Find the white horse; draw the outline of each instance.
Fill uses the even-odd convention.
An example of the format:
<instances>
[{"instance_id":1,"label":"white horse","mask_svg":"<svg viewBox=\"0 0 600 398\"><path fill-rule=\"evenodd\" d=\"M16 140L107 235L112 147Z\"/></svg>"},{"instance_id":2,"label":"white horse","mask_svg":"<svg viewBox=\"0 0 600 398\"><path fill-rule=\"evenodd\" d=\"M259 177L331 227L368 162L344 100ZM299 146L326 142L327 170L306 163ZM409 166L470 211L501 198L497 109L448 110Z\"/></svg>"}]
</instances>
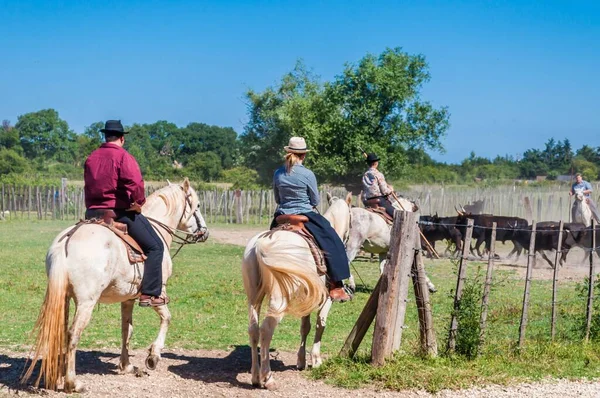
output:
<instances>
[{"instance_id":1,"label":"white horse","mask_svg":"<svg viewBox=\"0 0 600 398\"><path fill-rule=\"evenodd\" d=\"M592 215L592 211L587 201L582 189L576 189L575 192L575 199L572 210L572 217L574 223L579 223L583 224L587 227L591 226Z\"/></svg>"},{"instance_id":2,"label":"white horse","mask_svg":"<svg viewBox=\"0 0 600 398\"><path fill-rule=\"evenodd\" d=\"M361 248L368 253L378 254L380 262L380 273L383 273L384 267L387 261L386 258L389 249L391 237L391 226L380 216L363 208L353 207L348 207L344 212L350 214L350 222L346 224L346 216L340 211L330 212L330 221L336 230L342 236L346 237L346 252L350 263L354 260ZM399 198L400 204L394 201L393 205L395 209L411 212L417 211L418 207L412 202L404 198ZM427 284L430 291L435 292L436 288L427 276ZM355 282L352 275L349 281L350 288L355 291ZM347 199L347 203L351 203L351 193Z\"/></svg>"},{"instance_id":3,"label":"white horse","mask_svg":"<svg viewBox=\"0 0 600 398\"><path fill-rule=\"evenodd\" d=\"M36 325L37 336L35 351L32 361L22 381L26 382L32 375L37 361L41 357L42 363L36 386L43 377L47 389L56 389L63 376L65 392L82 391L83 385L76 379L75 364L76 349L82 333L90 320L94 306L98 303L121 303L122 327L122 346L119 368L122 373L136 372L129 360L129 342L133 331L132 316L135 300L140 294L140 286L144 269L143 264L130 264L125 247L119 238L107 228L92 224L84 224L68 239L60 239L75 227L70 227L60 233L51 244L46 257L46 269L48 280L46 295ZM186 233L185 244L208 239L208 229L200 212L198 196L186 178L182 184L170 184L149 196L143 208L143 214L152 219L151 223L162 239L165 246L162 270L164 295L166 282L172 272L172 262L168 252L175 232L180 231ZM146 366L155 370L163 347L171 317L168 307L164 305L153 309L160 315L160 329L157 337L149 349ZM72 297L76 306L74 319L68 332L69 304Z\"/></svg>"},{"instance_id":4,"label":"white horse","mask_svg":"<svg viewBox=\"0 0 600 398\"><path fill-rule=\"evenodd\" d=\"M306 366L306 339L311 328L310 314L318 308L317 327L311 352L312 366L317 367L321 365L320 342L332 302L325 286L325 277L320 277L311 251L305 240L295 233L287 231L277 231L269 234L261 233L252 238L246 247L242 263L242 275L248 300L249 318L248 332L252 356L252 365L251 370L253 386L271 389L276 388L270 365L269 349L274 330L286 313L301 317L301 342L297 357L297 368L303 370ZM347 204L342 200L333 197L329 210L323 215L327 218L329 213L341 208L347 208ZM259 319L262 303L265 298L269 299L267 313L259 329ZM259 339L260 341L260 362L258 356Z\"/></svg>"}]
</instances>

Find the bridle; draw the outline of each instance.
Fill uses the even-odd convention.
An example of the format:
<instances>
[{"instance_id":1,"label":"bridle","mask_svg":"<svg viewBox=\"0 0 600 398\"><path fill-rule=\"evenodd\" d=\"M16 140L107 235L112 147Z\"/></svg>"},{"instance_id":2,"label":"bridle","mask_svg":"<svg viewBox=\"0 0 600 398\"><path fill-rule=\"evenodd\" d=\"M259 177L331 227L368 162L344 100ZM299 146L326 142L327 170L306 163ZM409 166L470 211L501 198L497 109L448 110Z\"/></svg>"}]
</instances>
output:
<instances>
[{"instance_id":1,"label":"bridle","mask_svg":"<svg viewBox=\"0 0 600 398\"><path fill-rule=\"evenodd\" d=\"M173 258L177 255L183 246L187 244L191 244L206 241L208 237L208 228L202 226L199 216L194 211L190 193L185 192L184 188L180 186L180 188L184 191L186 204L177 225L181 224L185 217L188 205L196 222L197 229L192 233L171 227L151 217L145 217L151 222L153 227L157 230L157 226L165 230L172 238L172 242L180 245L176 252L172 257ZM168 246L162 234L159 233L165 244Z\"/></svg>"}]
</instances>

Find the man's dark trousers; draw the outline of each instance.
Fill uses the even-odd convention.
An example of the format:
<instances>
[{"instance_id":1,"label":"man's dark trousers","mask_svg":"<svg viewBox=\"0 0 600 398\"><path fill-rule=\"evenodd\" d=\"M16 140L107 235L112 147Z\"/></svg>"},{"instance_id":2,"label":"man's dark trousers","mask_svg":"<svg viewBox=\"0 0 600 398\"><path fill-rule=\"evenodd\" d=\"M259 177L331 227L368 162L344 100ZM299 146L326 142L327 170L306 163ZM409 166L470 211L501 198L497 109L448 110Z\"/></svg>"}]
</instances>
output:
<instances>
[{"instance_id":1,"label":"man's dark trousers","mask_svg":"<svg viewBox=\"0 0 600 398\"><path fill-rule=\"evenodd\" d=\"M147 295L157 297L161 297L162 287L162 266L164 251L164 245L157 233L145 216L136 212L119 210L115 210L117 217L115 221L126 224L128 229L128 234L139 244L147 258L144 267L144 272L142 280L141 293ZM103 218L97 214L105 211L92 209L86 212L86 219L93 218Z\"/></svg>"}]
</instances>

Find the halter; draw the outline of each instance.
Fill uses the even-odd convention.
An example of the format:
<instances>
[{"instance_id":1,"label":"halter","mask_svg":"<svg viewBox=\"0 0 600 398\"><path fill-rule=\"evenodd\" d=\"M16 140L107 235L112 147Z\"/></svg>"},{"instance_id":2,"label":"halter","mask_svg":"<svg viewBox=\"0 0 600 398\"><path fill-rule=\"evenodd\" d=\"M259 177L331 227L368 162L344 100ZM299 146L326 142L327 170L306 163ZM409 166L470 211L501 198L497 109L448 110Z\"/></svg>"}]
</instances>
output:
<instances>
[{"instance_id":1,"label":"halter","mask_svg":"<svg viewBox=\"0 0 600 398\"><path fill-rule=\"evenodd\" d=\"M176 256L184 245L189 244L206 241L208 237L207 233L208 227L202 227L199 217L193 209L193 205L191 199L192 195L188 193L180 185L180 188L184 191L186 204L177 225L180 225L184 218L187 210L188 204L196 222L197 230L191 233L175 228L169 226L151 217L145 217L154 224L151 224L156 230L158 226L165 230L172 238L174 244L178 244L180 245L176 252L172 257L173 258ZM163 240L166 245L166 242L161 233L160 235ZM184 237L176 234L178 233L183 234Z\"/></svg>"}]
</instances>

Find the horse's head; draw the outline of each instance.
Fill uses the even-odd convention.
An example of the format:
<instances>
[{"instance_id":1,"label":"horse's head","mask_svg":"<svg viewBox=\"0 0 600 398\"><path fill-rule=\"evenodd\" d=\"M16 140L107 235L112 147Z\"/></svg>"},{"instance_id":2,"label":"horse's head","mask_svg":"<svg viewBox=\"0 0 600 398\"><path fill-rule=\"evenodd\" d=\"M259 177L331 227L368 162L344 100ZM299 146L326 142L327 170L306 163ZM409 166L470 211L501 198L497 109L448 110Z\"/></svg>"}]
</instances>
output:
<instances>
[{"instance_id":1,"label":"horse's head","mask_svg":"<svg viewBox=\"0 0 600 398\"><path fill-rule=\"evenodd\" d=\"M192 187L187 177L179 186L180 186L185 196L185 204L177 228L190 234L187 239L196 242L203 242L207 240L209 235L209 231L200 209L200 204L198 196L196 192Z\"/></svg>"},{"instance_id":2,"label":"horse's head","mask_svg":"<svg viewBox=\"0 0 600 398\"><path fill-rule=\"evenodd\" d=\"M575 192L575 196L576 200L581 201L583 201L584 197L585 197L583 191L585 190L581 189L577 189L573 192Z\"/></svg>"},{"instance_id":3,"label":"horse's head","mask_svg":"<svg viewBox=\"0 0 600 398\"><path fill-rule=\"evenodd\" d=\"M330 206L326 212L323 215L330 223L342 240L344 240L348 233L350 226L350 210L352 199L352 194L349 192L345 200L333 196L329 193L327 193L327 199Z\"/></svg>"}]
</instances>

